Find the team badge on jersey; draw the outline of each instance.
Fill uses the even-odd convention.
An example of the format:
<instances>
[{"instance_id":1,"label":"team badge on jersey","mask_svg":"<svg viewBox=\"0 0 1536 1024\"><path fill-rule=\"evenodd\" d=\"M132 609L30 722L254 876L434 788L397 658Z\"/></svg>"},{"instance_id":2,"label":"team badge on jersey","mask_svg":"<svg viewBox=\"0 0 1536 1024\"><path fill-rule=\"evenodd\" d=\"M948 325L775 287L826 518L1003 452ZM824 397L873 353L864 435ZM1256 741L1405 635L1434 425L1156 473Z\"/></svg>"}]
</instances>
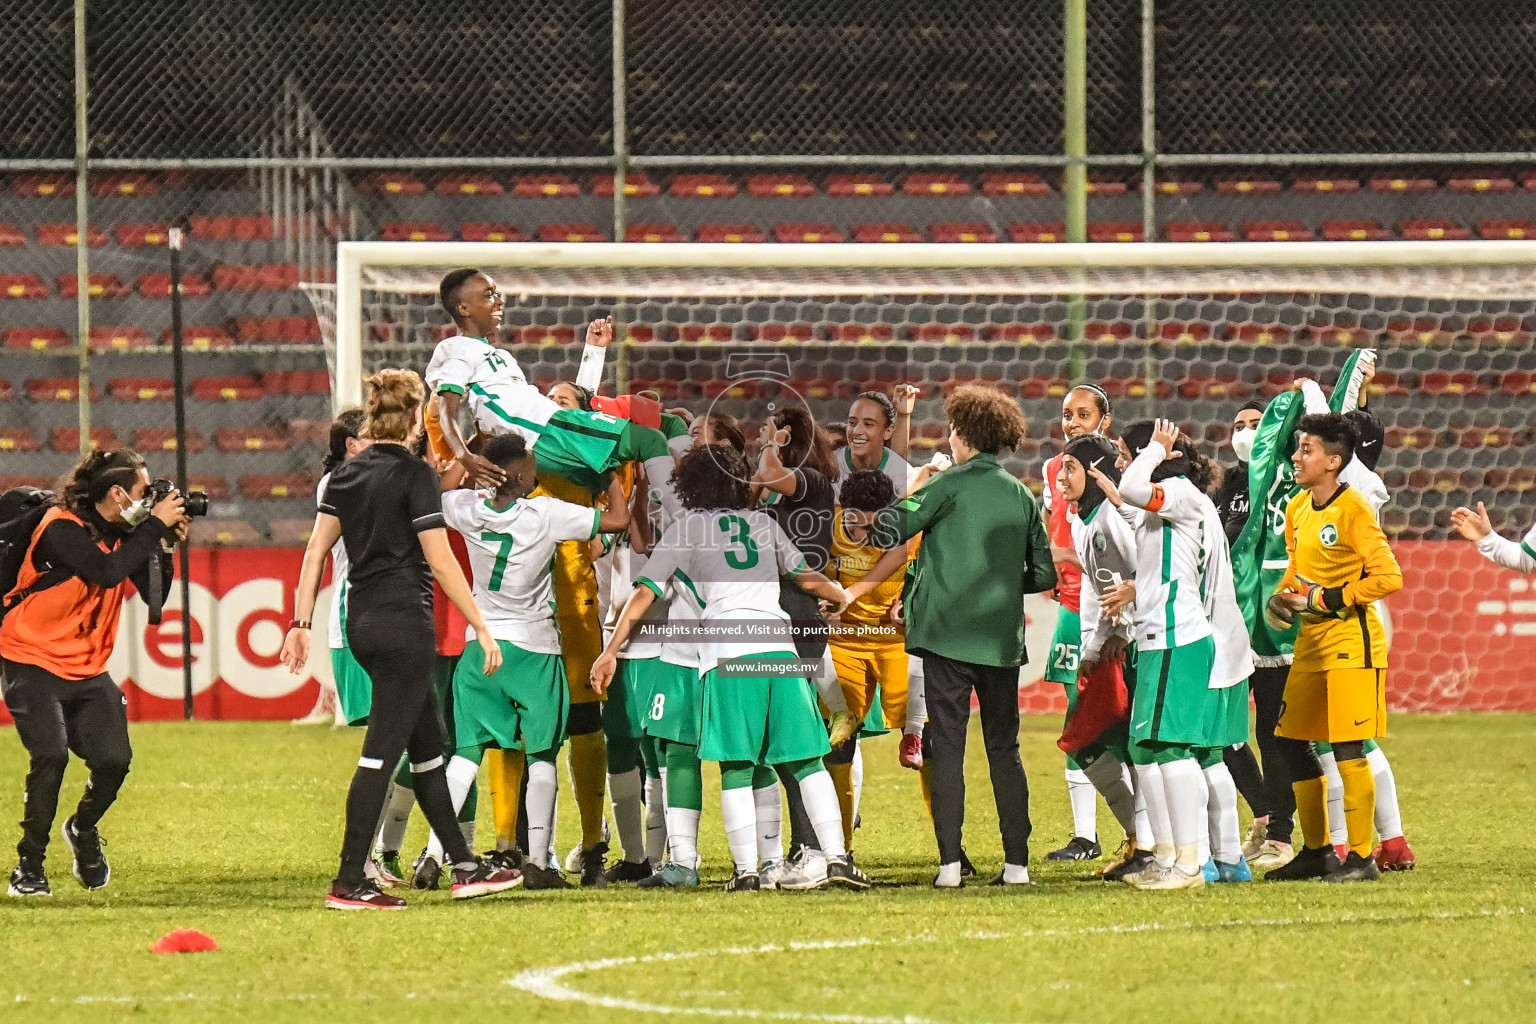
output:
<instances>
[{"instance_id":1,"label":"team badge on jersey","mask_svg":"<svg viewBox=\"0 0 1536 1024\"><path fill-rule=\"evenodd\" d=\"M1320 539L1323 544L1327 546L1332 546L1337 542L1338 538L1337 530L1334 524L1330 523L1324 525L1320 532Z\"/></svg>"}]
</instances>

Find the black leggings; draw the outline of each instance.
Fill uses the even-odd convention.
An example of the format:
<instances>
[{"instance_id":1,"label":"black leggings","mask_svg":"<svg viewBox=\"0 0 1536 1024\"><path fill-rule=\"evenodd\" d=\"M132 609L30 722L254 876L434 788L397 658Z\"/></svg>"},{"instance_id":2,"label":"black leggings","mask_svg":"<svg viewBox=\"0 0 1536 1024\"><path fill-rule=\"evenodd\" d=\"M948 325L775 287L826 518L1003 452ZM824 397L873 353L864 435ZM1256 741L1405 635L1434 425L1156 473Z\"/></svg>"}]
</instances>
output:
<instances>
[{"instance_id":1,"label":"black leggings","mask_svg":"<svg viewBox=\"0 0 1536 1024\"><path fill-rule=\"evenodd\" d=\"M1292 785L1295 767L1282 750L1282 741L1274 735L1282 708L1285 685L1289 670L1288 666L1256 668L1251 678L1251 690L1256 710L1255 741L1263 761L1263 777L1266 794L1265 804L1269 814L1266 838L1279 842L1291 843L1294 826L1295 798Z\"/></svg>"},{"instance_id":2,"label":"black leggings","mask_svg":"<svg viewBox=\"0 0 1536 1024\"><path fill-rule=\"evenodd\" d=\"M351 651L372 682L372 707L360 758L347 797L345 835L337 881L350 887L361 882L390 780L402 753L409 754L416 798L430 826L442 842L449 863L469 862L473 857L458 826L446 780L444 751L445 735L431 674L435 645L430 621L402 629L399 621L375 624L354 616L347 629Z\"/></svg>"},{"instance_id":3,"label":"black leggings","mask_svg":"<svg viewBox=\"0 0 1536 1024\"><path fill-rule=\"evenodd\" d=\"M63 679L39 666L3 661L3 698L14 720L18 737L31 757L26 781L23 837L16 848L22 861L42 864L56 814L61 786L71 751L84 760L91 775L74 817L82 831L94 828L116 798L130 767L132 753L127 729L126 698L106 673L81 680Z\"/></svg>"}]
</instances>

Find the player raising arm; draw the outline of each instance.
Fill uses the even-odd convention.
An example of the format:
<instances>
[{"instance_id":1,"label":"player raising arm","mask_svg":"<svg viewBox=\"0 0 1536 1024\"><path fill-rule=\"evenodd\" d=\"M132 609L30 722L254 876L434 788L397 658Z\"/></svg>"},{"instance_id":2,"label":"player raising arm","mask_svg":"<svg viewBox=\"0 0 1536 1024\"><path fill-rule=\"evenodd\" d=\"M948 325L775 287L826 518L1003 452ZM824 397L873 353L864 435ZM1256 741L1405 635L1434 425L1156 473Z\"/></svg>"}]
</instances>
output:
<instances>
[{"instance_id":1,"label":"player raising arm","mask_svg":"<svg viewBox=\"0 0 1536 1024\"><path fill-rule=\"evenodd\" d=\"M1461 536L1475 544L1479 553L1496 565L1526 574L1536 574L1536 524L1530 529L1518 544L1496 534L1484 504L1479 501L1476 513L1465 507L1459 507L1452 512L1452 525Z\"/></svg>"}]
</instances>

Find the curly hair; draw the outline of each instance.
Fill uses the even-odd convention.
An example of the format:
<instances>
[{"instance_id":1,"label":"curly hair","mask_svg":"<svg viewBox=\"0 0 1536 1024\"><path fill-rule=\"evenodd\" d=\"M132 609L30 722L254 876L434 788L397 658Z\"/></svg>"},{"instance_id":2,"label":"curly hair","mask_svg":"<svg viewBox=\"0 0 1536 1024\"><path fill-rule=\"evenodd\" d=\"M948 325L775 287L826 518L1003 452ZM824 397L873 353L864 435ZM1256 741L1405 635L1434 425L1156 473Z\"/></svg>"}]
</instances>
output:
<instances>
[{"instance_id":1,"label":"curly hair","mask_svg":"<svg viewBox=\"0 0 1536 1024\"><path fill-rule=\"evenodd\" d=\"M743 454L734 448L724 444L712 444L693 447L678 461L670 477L683 506L692 509L744 509L752 506L751 471Z\"/></svg>"},{"instance_id":2,"label":"curly hair","mask_svg":"<svg viewBox=\"0 0 1536 1024\"><path fill-rule=\"evenodd\" d=\"M1308 414L1301 417L1297 426L1298 432L1316 437L1329 454L1342 457L1341 467L1347 465L1353 457L1360 441L1360 428L1344 414L1329 412Z\"/></svg>"},{"instance_id":3,"label":"curly hair","mask_svg":"<svg viewBox=\"0 0 1536 1024\"><path fill-rule=\"evenodd\" d=\"M1153 470L1151 479L1155 482L1183 475L1203 493L1208 493L1219 481L1219 470L1200 450L1196 442L1181 430L1175 440L1171 456ZM1151 420L1143 420L1132 424L1122 432L1121 437L1133 457L1139 454L1150 442L1156 424Z\"/></svg>"},{"instance_id":4,"label":"curly hair","mask_svg":"<svg viewBox=\"0 0 1536 1024\"><path fill-rule=\"evenodd\" d=\"M366 379L369 390L366 417L362 432L362 437L382 441L408 442L420 421L420 410L425 398L425 387L421 379L414 371L403 369L382 369Z\"/></svg>"},{"instance_id":5,"label":"curly hair","mask_svg":"<svg viewBox=\"0 0 1536 1024\"><path fill-rule=\"evenodd\" d=\"M780 454L781 463L787 468L808 468L816 470L829 479L835 479L837 472L826 435L820 428L807 409L799 406L787 406L773 414L771 421L777 427L788 427L790 434L789 440Z\"/></svg>"},{"instance_id":6,"label":"curly hair","mask_svg":"<svg viewBox=\"0 0 1536 1024\"><path fill-rule=\"evenodd\" d=\"M859 511L876 512L894 503L896 499L895 488L889 477L877 470L861 470L853 473L844 480L839 490L838 503L843 509L854 509Z\"/></svg>"},{"instance_id":7,"label":"curly hair","mask_svg":"<svg viewBox=\"0 0 1536 1024\"><path fill-rule=\"evenodd\" d=\"M1023 412L1013 399L994 388L973 384L957 387L945 401L945 413L954 431L972 448L979 452L995 454L1005 448L1016 448L1027 435L1027 424Z\"/></svg>"},{"instance_id":8,"label":"curly hair","mask_svg":"<svg viewBox=\"0 0 1536 1024\"><path fill-rule=\"evenodd\" d=\"M115 485L129 492L137 480L139 473L146 465L144 458L130 448L98 449L82 457L58 483L58 504L78 517L96 539L100 539L98 525L100 518L95 508Z\"/></svg>"}]
</instances>

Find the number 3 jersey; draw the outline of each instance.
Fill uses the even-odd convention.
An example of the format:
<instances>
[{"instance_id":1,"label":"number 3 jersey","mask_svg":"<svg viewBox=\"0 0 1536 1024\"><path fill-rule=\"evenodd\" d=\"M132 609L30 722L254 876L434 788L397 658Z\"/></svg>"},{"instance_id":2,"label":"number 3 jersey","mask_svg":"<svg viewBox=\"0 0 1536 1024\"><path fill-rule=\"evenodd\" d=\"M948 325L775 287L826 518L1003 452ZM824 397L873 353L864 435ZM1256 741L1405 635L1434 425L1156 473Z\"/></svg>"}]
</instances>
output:
<instances>
[{"instance_id":1,"label":"number 3 jersey","mask_svg":"<svg viewBox=\"0 0 1536 1024\"><path fill-rule=\"evenodd\" d=\"M699 642L701 676L716 668L718 661L755 654L778 653L795 650L788 617L780 607L780 575L795 575L808 567L805 559L773 518L759 510L686 510L669 525L635 582L650 587L660 598L669 580L681 585L673 592L696 608L702 625L713 632Z\"/></svg>"},{"instance_id":2,"label":"number 3 jersey","mask_svg":"<svg viewBox=\"0 0 1536 1024\"><path fill-rule=\"evenodd\" d=\"M431 395L450 390L461 395L473 414L478 431L490 434L520 433L531 446L538 440L543 428L559 407L529 382L513 356L481 339L455 335L438 343L423 376Z\"/></svg>"},{"instance_id":3,"label":"number 3 jersey","mask_svg":"<svg viewBox=\"0 0 1536 1024\"><path fill-rule=\"evenodd\" d=\"M590 540L597 534L601 511L545 496L520 498L504 509L497 509L483 491L456 490L443 495L443 520L464 537L472 570L474 595L493 637L537 654L560 654L551 568L558 543ZM466 630L466 640L473 640L473 629Z\"/></svg>"}]
</instances>

